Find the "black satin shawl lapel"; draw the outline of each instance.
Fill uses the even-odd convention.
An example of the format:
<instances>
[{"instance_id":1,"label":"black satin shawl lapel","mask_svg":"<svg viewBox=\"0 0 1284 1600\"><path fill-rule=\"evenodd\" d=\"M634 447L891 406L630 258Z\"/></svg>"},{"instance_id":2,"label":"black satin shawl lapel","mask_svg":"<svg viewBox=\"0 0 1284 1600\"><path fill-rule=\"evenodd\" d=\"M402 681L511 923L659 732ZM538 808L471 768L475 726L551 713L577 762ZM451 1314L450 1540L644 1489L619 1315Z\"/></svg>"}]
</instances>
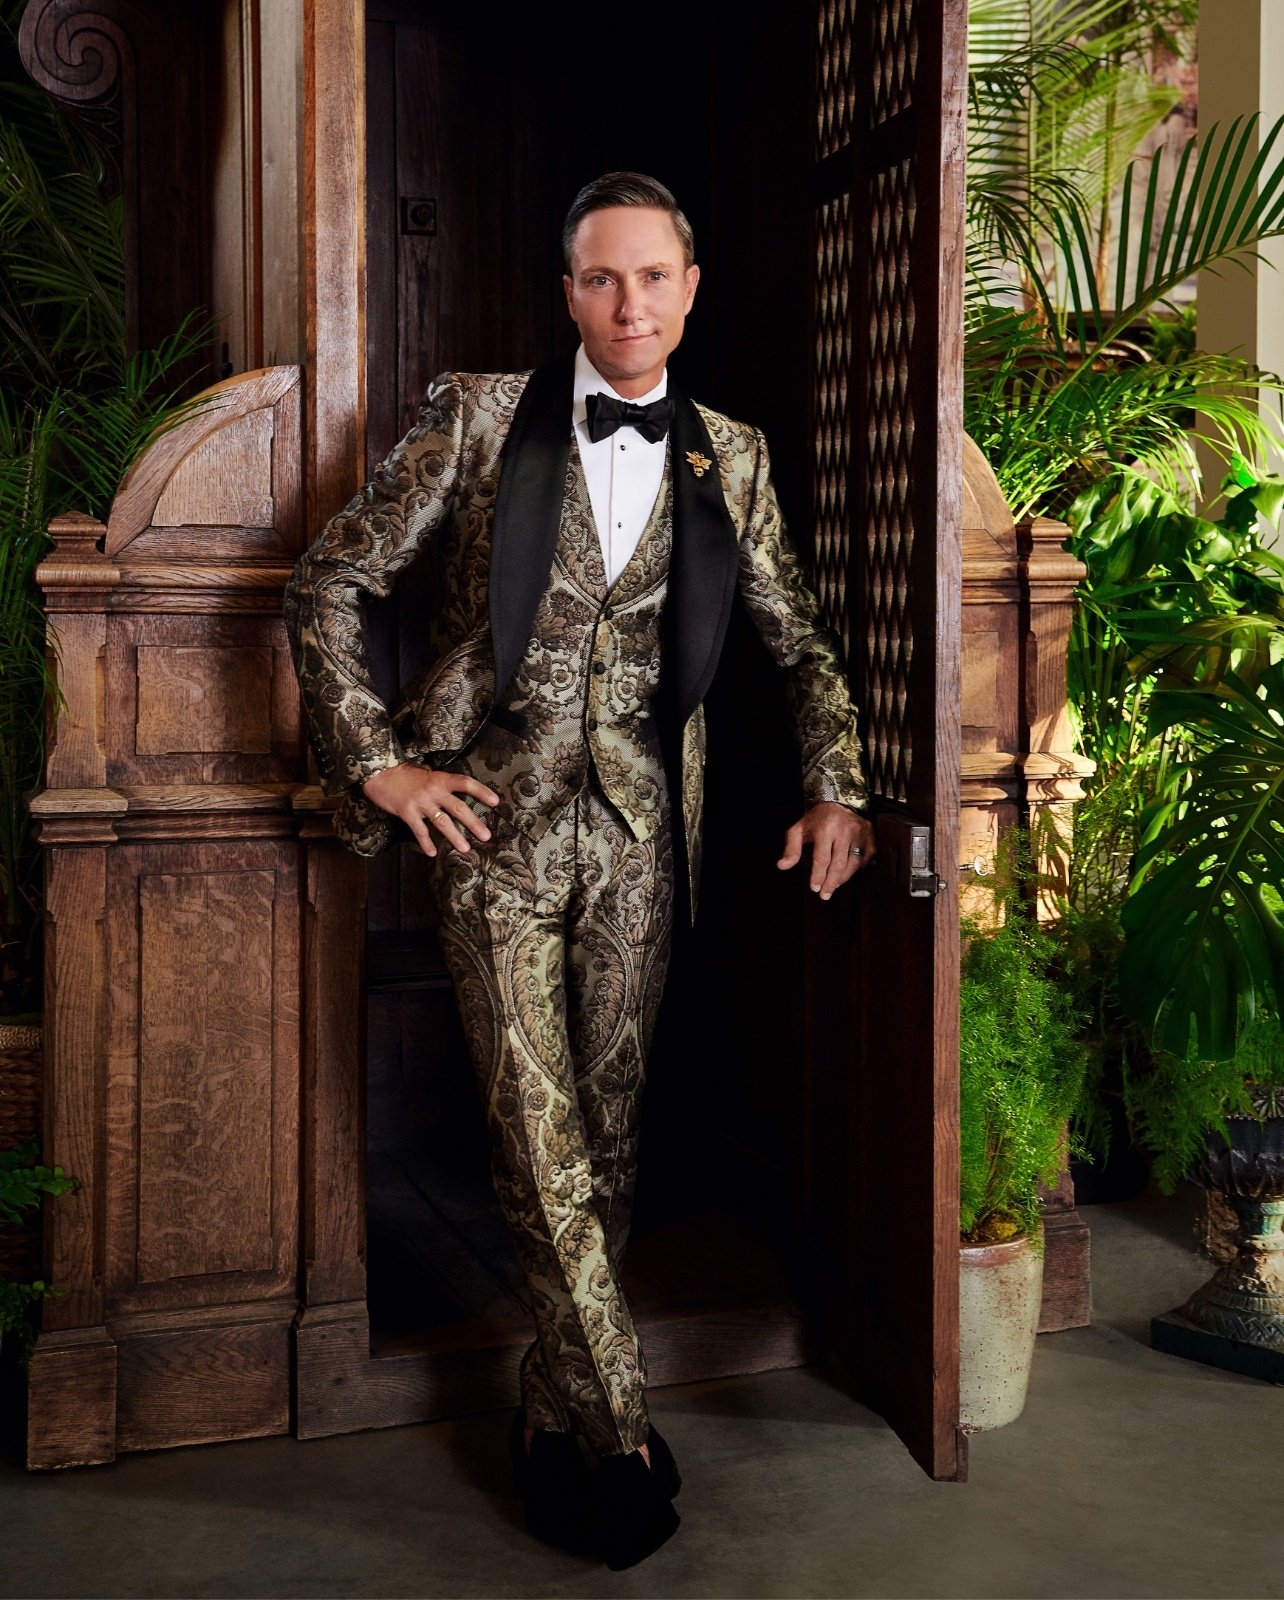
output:
<instances>
[{"instance_id":1,"label":"black satin shawl lapel","mask_svg":"<svg viewBox=\"0 0 1284 1600\"><path fill-rule=\"evenodd\" d=\"M673 475L673 544L665 609L666 656L662 675L668 679L666 699L680 729L704 698L714 674L725 637L735 593L739 542L724 494L717 454L705 425L693 402L670 387L676 405L671 430L671 468ZM703 457L709 464L699 476L688 455Z\"/></svg>"},{"instance_id":2,"label":"black satin shawl lapel","mask_svg":"<svg viewBox=\"0 0 1284 1600\"><path fill-rule=\"evenodd\" d=\"M574 358L572 354L536 369L529 378L515 410L503 450L492 524L488 600L498 704L526 647L542 595L547 587L560 527L572 425Z\"/></svg>"}]
</instances>

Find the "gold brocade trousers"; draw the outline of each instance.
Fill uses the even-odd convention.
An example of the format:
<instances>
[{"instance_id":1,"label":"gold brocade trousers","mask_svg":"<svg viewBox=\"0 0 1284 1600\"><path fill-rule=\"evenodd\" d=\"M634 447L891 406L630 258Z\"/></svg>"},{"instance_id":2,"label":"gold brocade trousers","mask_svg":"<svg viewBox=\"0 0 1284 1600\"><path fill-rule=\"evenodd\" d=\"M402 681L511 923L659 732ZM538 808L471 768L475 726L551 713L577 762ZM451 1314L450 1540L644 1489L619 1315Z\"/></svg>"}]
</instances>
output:
<instances>
[{"instance_id":1,"label":"gold brocade trousers","mask_svg":"<svg viewBox=\"0 0 1284 1600\"><path fill-rule=\"evenodd\" d=\"M584 787L547 830L536 835L504 804L488 817L493 837L465 853L443 848L431 871L442 941L484 1103L495 1192L511 1232L535 1317L536 1337L521 1362L521 1399L529 1427L581 1432L599 1455L630 1452L647 1440L646 1366L620 1280L636 1178L639 1108L646 1062L669 957L673 901L673 858L668 815L650 841L637 842L590 772Z\"/></svg>"}]
</instances>

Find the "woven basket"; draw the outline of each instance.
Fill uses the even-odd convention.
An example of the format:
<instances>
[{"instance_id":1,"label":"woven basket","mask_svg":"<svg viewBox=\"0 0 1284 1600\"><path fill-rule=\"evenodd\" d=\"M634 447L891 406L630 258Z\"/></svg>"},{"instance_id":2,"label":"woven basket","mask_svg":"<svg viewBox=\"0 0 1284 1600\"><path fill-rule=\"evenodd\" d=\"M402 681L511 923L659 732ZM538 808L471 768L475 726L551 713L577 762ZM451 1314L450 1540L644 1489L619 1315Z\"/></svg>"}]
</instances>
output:
<instances>
[{"instance_id":1,"label":"woven basket","mask_svg":"<svg viewBox=\"0 0 1284 1600\"><path fill-rule=\"evenodd\" d=\"M40 1027L0 1024L0 1150L8 1150L41 1133L42 1117L42 1056ZM40 1258L40 1211L25 1213L21 1225L0 1220L0 1277L23 1282L38 1275Z\"/></svg>"}]
</instances>

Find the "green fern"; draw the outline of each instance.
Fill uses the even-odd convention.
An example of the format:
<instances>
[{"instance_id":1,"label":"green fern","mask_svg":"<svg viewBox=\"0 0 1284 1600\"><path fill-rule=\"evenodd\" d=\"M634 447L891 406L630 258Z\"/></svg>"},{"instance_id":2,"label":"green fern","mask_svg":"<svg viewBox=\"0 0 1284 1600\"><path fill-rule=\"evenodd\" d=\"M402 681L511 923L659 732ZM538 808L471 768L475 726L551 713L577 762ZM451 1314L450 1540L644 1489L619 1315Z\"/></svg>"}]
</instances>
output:
<instances>
[{"instance_id":1,"label":"green fern","mask_svg":"<svg viewBox=\"0 0 1284 1600\"><path fill-rule=\"evenodd\" d=\"M46 650L58 645L47 629L33 575L49 546L46 525L71 508L105 517L120 479L148 439L186 413L179 403L180 379L212 337L212 324L193 316L156 350L128 353L124 319L125 279L121 201L99 195L93 157L46 96L26 79L17 57L16 30L23 7L19 0L0 0L0 413L0 1010L22 1012L39 1009L40 862L30 832L25 805L43 770L46 701L56 693Z\"/></svg>"},{"instance_id":2,"label":"green fern","mask_svg":"<svg viewBox=\"0 0 1284 1600\"><path fill-rule=\"evenodd\" d=\"M1066 1152L1062 1130L1078 1110L1086 1065L1085 1020L1060 974L1058 942L1032 920L1023 901L1022 882L1028 880L1028 855L1014 830L1005 840L996 867L995 894L1004 921L992 931L973 919L964 919L965 950L961 978L960 1120L961 1180L960 1229L969 1243L1002 1238L1019 1231L1037 1235L1040 1207L1039 1185L1054 1185Z\"/></svg>"}]
</instances>

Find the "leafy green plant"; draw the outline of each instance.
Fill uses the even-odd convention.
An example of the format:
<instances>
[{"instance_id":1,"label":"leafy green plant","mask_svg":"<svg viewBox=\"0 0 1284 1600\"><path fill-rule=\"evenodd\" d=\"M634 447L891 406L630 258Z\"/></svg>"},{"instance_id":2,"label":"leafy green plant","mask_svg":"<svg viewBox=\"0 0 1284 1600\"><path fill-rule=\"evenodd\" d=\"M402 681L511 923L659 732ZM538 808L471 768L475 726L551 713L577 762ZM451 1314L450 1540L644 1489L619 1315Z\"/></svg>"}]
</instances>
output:
<instances>
[{"instance_id":1,"label":"leafy green plant","mask_svg":"<svg viewBox=\"0 0 1284 1600\"><path fill-rule=\"evenodd\" d=\"M994 886L1003 921L992 930L973 919L964 919L965 951L962 964L960 1069L961 1177L960 1230L965 1243L992 1242L1024 1232L1038 1237L1040 1186L1054 1184L1066 1153L1064 1128L1078 1107L1087 1056L1082 1036L1085 1023L1060 975L1058 942L1030 917L1021 897L1014 833L998 861Z\"/></svg>"},{"instance_id":2,"label":"leafy green plant","mask_svg":"<svg viewBox=\"0 0 1284 1600\"><path fill-rule=\"evenodd\" d=\"M1098 764L1098 777L1077 826L1090 828L1097 810L1115 817L1108 839L1098 830L1078 846L1079 867L1069 898L1080 912L1117 906L1123 942L1118 971L1119 998L1153 1044L1176 1057L1231 1057L1241 1015L1250 1018L1259 1006L1284 1004L1284 561L1260 541L1256 526L1284 506L1284 481L1256 478L1241 461L1222 486L1228 497L1218 521L1195 517L1154 484L1124 473L1084 494L1071 509L1071 548L1088 566L1071 641L1068 682L1084 749Z\"/></svg>"},{"instance_id":3,"label":"leafy green plant","mask_svg":"<svg viewBox=\"0 0 1284 1600\"><path fill-rule=\"evenodd\" d=\"M1141 69L1141 54L1157 29L1178 33L1189 24L1191 7L1180 0L1144 5L1117 0L977 0L971 16L968 266L965 306L965 428L988 456L1016 518L1036 512L1059 516L1082 489L1136 464L1180 500L1196 497L1201 477L1189 431L1195 418L1211 450L1228 463L1235 454L1258 455L1280 438L1280 424L1260 396L1281 394L1281 381L1239 358L1171 344L1153 360L1134 333L1173 307L1170 298L1191 275L1249 262L1262 242L1284 233L1284 119L1263 130L1252 116L1209 130L1187 145L1177 163L1167 207L1160 206L1161 160L1134 155L1137 136L1173 96L1155 93ZM1109 239L1110 200L1119 186L1119 237ZM1132 220L1134 194L1141 200L1139 220Z\"/></svg>"},{"instance_id":4,"label":"leafy green plant","mask_svg":"<svg viewBox=\"0 0 1284 1600\"><path fill-rule=\"evenodd\" d=\"M1238 1034L1233 1052L1224 1059L1206 1059L1195 1050L1180 1055L1160 1049L1139 1072L1125 1072L1123 1099L1134 1137L1153 1153L1153 1175L1161 1190L1170 1194L1204 1149L1210 1131L1219 1132L1228 1145L1233 1143L1228 1117L1284 1116L1284 1030L1276 1013L1262 1010Z\"/></svg>"},{"instance_id":5,"label":"leafy green plant","mask_svg":"<svg viewBox=\"0 0 1284 1600\"><path fill-rule=\"evenodd\" d=\"M47 97L24 77L15 47L21 0L0 3L0 412L0 1011L22 1014L39 1009L40 861L32 840L25 803L43 773L46 702L56 693L49 654L58 641L48 633L33 575L50 546L45 527L52 518L74 508L104 517L125 471L150 437L185 414L178 396L212 328L193 316L156 350L130 353L125 326L125 274L121 201L99 195L92 155Z\"/></svg>"},{"instance_id":6,"label":"leafy green plant","mask_svg":"<svg viewBox=\"0 0 1284 1600\"><path fill-rule=\"evenodd\" d=\"M1117 1084L1136 1134L1157 1151L1172 1150L1178 1123L1187 1153L1195 1122L1243 1099L1237 1052L1284 999L1284 566L1257 538L1259 520L1276 521L1284 486L1243 466L1279 443L1281 379L1229 355L1198 350L1193 311L1173 299L1191 275L1247 266L1284 228L1284 126L1247 117L1207 130L1176 153L1166 205L1162 159L1137 155L1138 138L1176 99L1149 83L1145 54L1155 39L1180 54L1196 9L1181 0L974 0L970 15L971 57L965 424L994 466L1014 514L1066 515L1074 530L1070 546L1086 565L1071 642L1068 689L1083 752L1097 763L1059 879L1065 910L1059 933L1065 977L1089 1021L1087 1083L1075 1136L1105 1146L1107 1086ZM1195 514L1205 493L1190 433L1197 428L1229 468L1229 499L1216 521Z\"/></svg>"},{"instance_id":7,"label":"leafy green plant","mask_svg":"<svg viewBox=\"0 0 1284 1600\"><path fill-rule=\"evenodd\" d=\"M39 1207L41 1194L59 1195L79 1187L79 1180L67 1175L59 1164L51 1168L38 1163L39 1142L31 1139L0 1153L0 1218L15 1223L21 1220L23 1212ZM42 1300L66 1292L38 1279L20 1284L0 1276L0 1333L17 1332L24 1342L20 1362L26 1365L34 1339L30 1316L31 1308Z\"/></svg>"}]
</instances>

